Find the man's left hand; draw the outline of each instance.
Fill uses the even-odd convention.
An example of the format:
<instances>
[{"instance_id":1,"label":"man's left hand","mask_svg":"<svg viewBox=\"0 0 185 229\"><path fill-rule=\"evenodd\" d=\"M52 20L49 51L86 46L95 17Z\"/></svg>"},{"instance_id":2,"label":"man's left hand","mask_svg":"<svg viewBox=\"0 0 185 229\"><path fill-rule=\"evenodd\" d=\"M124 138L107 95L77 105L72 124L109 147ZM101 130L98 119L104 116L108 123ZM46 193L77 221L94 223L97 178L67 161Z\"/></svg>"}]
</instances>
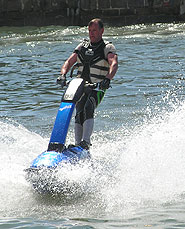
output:
<instances>
[{"instance_id":1,"label":"man's left hand","mask_svg":"<svg viewBox=\"0 0 185 229\"><path fill-rule=\"evenodd\" d=\"M110 86L110 79L109 78L105 78L102 82L101 81L99 87L101 90L105 90L108 89Z\"/></svg>"}]
</instances>

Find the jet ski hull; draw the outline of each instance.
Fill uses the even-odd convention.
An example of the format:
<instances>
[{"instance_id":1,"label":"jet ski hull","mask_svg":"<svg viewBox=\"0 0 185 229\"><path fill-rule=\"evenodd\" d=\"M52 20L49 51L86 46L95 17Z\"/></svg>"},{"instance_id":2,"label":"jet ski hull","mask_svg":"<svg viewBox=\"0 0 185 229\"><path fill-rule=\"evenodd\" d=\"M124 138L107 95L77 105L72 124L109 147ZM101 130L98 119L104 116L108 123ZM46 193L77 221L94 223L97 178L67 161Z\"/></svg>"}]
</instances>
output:
<instances>
[{"instance_id":1,"label":"jet ski hull","mask_svg":"<svg viewBox=\"0 0 185 229\"><path fill-rule=\"evenodd\" d=\"M32 185L34 189L35 190L40 193L53 193L60 192L60 193L64 192L69 191L70 187L67 180L64 180L58 179L58 171L63 167L70 166L74 166L77 164L82 164L85 162L83 161L89 162L91 158L90 153L90 152L84 149L79 146L72 146L70 147L65 149L61 152L51 151L45 151L36 158L34 159L29 168L25 170L26 172L26 178Z\"/></svg>"}]
</instances>

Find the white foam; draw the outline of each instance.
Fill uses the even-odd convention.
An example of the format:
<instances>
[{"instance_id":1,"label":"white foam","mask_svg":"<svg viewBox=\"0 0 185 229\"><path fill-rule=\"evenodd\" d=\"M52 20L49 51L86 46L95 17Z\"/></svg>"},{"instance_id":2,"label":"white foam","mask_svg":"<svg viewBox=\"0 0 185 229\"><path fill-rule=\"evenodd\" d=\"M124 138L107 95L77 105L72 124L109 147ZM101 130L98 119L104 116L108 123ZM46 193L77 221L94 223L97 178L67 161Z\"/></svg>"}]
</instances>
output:
<instances>
[{"instance_id":1,"label":"white foam","mask_svg":"<svg viewBox=\"0 0 185 229\"><path fill-rule=\"evenodd\" d=\"M185 103L170 112L163 112L152 118L140 126L136 126L129 135L123 128L105 133L94 133L93 146L91 150L94 166L93 171L88 165L63 170L59 170L58 177L62 180L67 179L80 185L82 191L93 194L93 199L85 200L86 204L81 209L83 213L94 211L100 211L101 207L106 212L118 215L134 210L140 206L151 206L168 202L175 201L184 193L185 188L185 171L184 167L185 163L185 156L184 152L185 144ZM27 215L34 214L35 208L39 208L39 204L35 198L35 194L30 186L25 179L23 170L27 167L35 157L46 149L49 139L45 139L38 135L17 124L3 121L0 126L1 133L0 148L1 161L0 174L0 190L1 194L0 207L2 214L8 216L12 214L21 215ZM56 206L56 212L61 211L61 206ZM72 140L74 134L70 133L69 140ZM112 136L112 142L107 136ZM116 139L119 134L119 140ZM43 203L42 208L45 208Z\"/></svg>"},{"instance_id":2,"label":"white foam","mask_svg":"<svg viewBox=\"0 0 185 229\"><path fill-rule=\"evenodd\" d=\"M129 208L148 204L151 206L163 203L177 200L184 193L185 187L185 171L184 167L185 163L185 156L184 152L185 144L185 104L183 104L170 113L164 113L154 118L140 127L134 129L132 135L116 144L124 147L124 151L119 151L120 157L118 166L115 170L116 181L114 185L103 191L106 197L107 207L107 211L114 212L116 208L116 214L125 212L126 205Z\"/></svg>"}]
</instances>

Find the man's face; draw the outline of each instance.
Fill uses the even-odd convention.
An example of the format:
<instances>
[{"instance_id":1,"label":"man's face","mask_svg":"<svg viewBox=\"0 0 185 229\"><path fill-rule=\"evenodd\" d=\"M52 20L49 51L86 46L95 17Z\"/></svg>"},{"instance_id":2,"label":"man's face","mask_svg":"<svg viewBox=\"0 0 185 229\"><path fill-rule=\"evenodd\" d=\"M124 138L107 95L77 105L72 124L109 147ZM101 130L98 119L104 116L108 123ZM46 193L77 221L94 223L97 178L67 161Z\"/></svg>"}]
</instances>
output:
<instances>
[{"instance_id":1,"label":"man's face","mask_svg":"<svg viewBox=\"0 0 185 229\"><path fill-rule=\"evenodd\" d=\"M103 36L104 29L99 27L98 23L93 23L92 25L88 27L89 32L89 36L91 43L95 43L101 40L102 38L102 34Z\"/></svg>"}]
</instances>

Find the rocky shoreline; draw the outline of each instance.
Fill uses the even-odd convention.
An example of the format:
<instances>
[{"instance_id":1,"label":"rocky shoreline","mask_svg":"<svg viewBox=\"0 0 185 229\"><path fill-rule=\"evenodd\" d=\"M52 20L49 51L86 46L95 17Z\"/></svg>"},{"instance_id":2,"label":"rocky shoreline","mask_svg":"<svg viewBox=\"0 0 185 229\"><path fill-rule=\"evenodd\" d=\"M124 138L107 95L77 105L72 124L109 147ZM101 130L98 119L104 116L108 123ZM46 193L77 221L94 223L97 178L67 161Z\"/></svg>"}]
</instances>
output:
<instances>
[{"instance_id":1,"label":"rocky shoreline","mask_svg":"<svg viewBox=\"0 0 185 229\"><path fill-rule=\"evenodd\" d=\"M75 26L77 25L82 26L87 25L89 20L95 17L101 17L105 24L116 26L144 23L173 22L185 21L185 0L0 0L0 26L38 26L57 25L68 26L70 25Z\"/></svg>"}]
</instances>

